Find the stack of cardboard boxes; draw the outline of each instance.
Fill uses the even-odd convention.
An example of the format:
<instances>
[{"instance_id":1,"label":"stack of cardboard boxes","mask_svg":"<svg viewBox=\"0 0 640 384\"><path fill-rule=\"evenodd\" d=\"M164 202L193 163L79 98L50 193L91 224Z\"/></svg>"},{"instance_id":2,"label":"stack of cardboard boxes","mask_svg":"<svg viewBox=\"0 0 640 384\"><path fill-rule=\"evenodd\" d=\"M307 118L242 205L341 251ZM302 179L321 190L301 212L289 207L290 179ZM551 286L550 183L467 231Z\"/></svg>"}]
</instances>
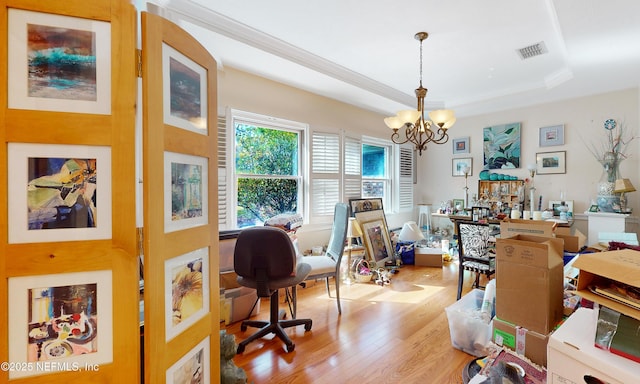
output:
<instances>
[{"instance_id":1,"label":"stack of cardboard boxes","mask_svg":"<svg viewBox=\"0 0 640 384\"><path fill-rule=\"evenodd\" d=\"M577 289L580 296L602 307L617 311L620 315L616 323L599 321L598 309L580 308L550 337L548 345L548 376L553 383L583 382L588 376L592 382L621 383L638 383L640 378L640 310L636 292L640 291L640 251L626 249L581 255L574 264L579 270ZM605 326L604 332L597 334L597 328ZM606 292L612 285L618 289ZM603 343L608 343L609 347L604 347ZM617 329L613 331L614 324Z\"/></svg>"},{"instance_id":2,"label":"stack of cardboard boxes","mask_svg":"<svg viewBox=\"0 0 640 384\"><path fill-rule=\"evenodd\" d=\"M506 220L501 223L501 233L496 242L496 315L493 321L493 339L495 343L509 348L526 357L536 364L543 366L547 366L547 343L550 335L563 318L563 293L564 287L563 258L564 250L575 252L584 245L584 236L578 231L572 235L563 230L556 234L556 223L545 221L519 220Z\"/></svg>"}]
</instances>

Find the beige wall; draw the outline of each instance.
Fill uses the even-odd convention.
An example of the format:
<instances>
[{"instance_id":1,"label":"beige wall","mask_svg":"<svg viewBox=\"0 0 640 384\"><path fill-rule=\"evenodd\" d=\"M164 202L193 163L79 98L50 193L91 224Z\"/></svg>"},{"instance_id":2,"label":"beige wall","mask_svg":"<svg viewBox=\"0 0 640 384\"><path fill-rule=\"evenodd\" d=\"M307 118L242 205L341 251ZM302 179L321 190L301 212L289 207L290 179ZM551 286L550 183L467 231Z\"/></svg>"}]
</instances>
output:
<instances>
[{"instance_id":1,"label":"beige wall","mask_svg":"<svg viewBox=\"0 0 640 384\"><path fill-rule=\"evenodd\" d=\"M561 189L567 191L567 199L574 200L574 210L579 214L587 210L591 199L596 197L596 185L602 173L600 165L588 150L586 145L606 138L602 123L607 117L626 122L628 127L639 136L640 107L639 88L626 90L496 113L459 119L450 132L452 138L470 136L471 154L456 157L473 157L473 175L468 179L470 193L477 193L478 176L483 167L482 128L493 125L515 122L522 123L522 168L502 172L524 178L528 176L526 165L535 162L535 152L558 151L567 151L567 173L562 175L538 175L535 179L536 188L543 197L543 206L547 205L549 199L557 200ZM388 139L389 133L382 120L384 116L227 67L219 71L218 94L220 112L230 108L308 123L312 129L326 130L341 130ZM463 197L464 178L451 176L452 144L448 143L444 145L431 145L418 161L418 181L415 192L415 203L429 203L437 207L441 201ZM629 148L631 156L621 164L621 172L640 190L640 140L635 140ZM538 143L539 127L565 124L565 146L539 148ZM311 223L299 231L301 248L305 249L328 240L328 226ZM414 215L392 215L388 218L390 227L401 226L404 221L418 217ZM640 211L640 191L628 195L629 204L637 215ZM585 223L577 223L580 228L586 233ZM578 221L585 219L578 214Z\"/></svg>"},{"instance_id":2,"label":"beige wall","mask_svg":"<svg viewBox=\"0 0 640 384\"><path fill-rule=\"evenodd\" d=\"M219 71L218 82L218 92L220 112L224 112L225 107L306 123L310 125L311 129L328 130L344 129L348 131L386 138L386 128L382 120L384 116L327 98L304 91L227 67Z\"/></svg>"},{"instance_id":3,"label":"beige wall","mask_svg":"<svg viewBox=\"0 0 640 384\"><path fill-rule=\"evenodd\" d=\"M543 208L547 207L549 200L558 200L561 189L566 191L568 201L573 199L578 227L586 234L586 224L580 214L587 210L592 199L596 198L596 185L602 174L602 167L588 149L589 145L606 138L602 123L608 118L625 121L630 132L640 135L639 88L597 95L467 118L459 118L450 132L452 138L469 136L471 153L467 155L458 155L454 157L473 157L473 175L468 178L469 194L477 193L478 176L483 167L483 127L514 122L521 122L521 168L499 172L517 176L522 179L528 177L527 165L535 162L535 152L566 151L566 174L538 175L534 178L538 195L543 195ZM431 146L425 155L420 159L418 172L419 180L416 202L433 204L437 208L443 200L464 197L464 177L451 177L452 145ZM640 214L640 139L636 139L628 146L629 158L623 161L620 168L622 176L630 179L639 191L628 194L628 203L633 209L635 215ZM558 124L565 124L565 146L539 147L539 128Z\"/></svg>"}]
</instances>

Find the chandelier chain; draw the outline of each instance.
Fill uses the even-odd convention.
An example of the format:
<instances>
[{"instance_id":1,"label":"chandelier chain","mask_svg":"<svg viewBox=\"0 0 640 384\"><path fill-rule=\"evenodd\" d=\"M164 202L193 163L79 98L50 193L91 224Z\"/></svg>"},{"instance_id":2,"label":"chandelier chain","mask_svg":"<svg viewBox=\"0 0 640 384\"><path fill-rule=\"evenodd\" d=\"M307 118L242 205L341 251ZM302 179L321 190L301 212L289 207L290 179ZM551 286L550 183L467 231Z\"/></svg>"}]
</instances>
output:
<instances>
[{"instance_id":1,"label":"chandelier chain","mask_svg":"<svg viewBox=\"0 0 640 384\"><path fill-rule=\"evenodd\" d=\"M418 32L414 37L420 42L419 79L419 86L415 91L417 99L417 108L414 110L402 110L395 116L388 117L384 119L386 125L393 130L391 137L392 141L397 144L403 144L409 142L413 143L420 156L426 148L428 143L443 144L449 140L448 130L455 122L455 116L453 111L443 109L429 112L430 119L425 119L424 112L425 112L424 103L427 92L427 89L423 87L423 42L428 36L428 32ZM401 127L405 130L399 131ZM401 133L405 134L401 138Z\"/></svg>"},{"instance_id":2,"label":"chandelier chain","mask_svg":"<svg viewBox=\"0 0 640 384\"><path fill-rule=\"evenodd\" d=\"M419 79L420 87L422 87L423 71L423 40L420 40L420 60L419 75Z\"/></svg>"}]
</instances>

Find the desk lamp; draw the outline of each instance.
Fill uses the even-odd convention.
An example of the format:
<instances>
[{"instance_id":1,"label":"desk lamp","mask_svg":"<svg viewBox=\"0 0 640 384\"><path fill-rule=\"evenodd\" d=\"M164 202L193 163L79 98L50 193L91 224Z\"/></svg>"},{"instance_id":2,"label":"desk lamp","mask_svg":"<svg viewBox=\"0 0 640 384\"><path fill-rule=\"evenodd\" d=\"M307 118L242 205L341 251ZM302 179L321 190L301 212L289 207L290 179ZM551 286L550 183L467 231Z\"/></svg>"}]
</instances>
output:
<instances>
[{"instance_id":1,"label":"desk lamp","mask_svg":"<svg viewBox=\"0 0 640 384\"><path fill-rule=\"evenodd\" d=\"M362 237L362 232L358 223L355 218L351 217L348 222L347 232L346 236L347 240L348 255L347 264L347 275L344 281L346 285L347 284L353 284L354 282L351 275L351 268L352 260L351 255L353 247L353 239Z\"/></svg>"},{"instance_id":2,"label":"desk lamp","mask_svg":"<svg viewBox=\"0 0 640 384\"><path fill-rule=\"evenodd\" d=\"M625 179L616 179L614 187L614 193L621 193L620 200L620 209L622 213L627 213L626 201L627 203L625 193L632 192L636 191L635 187L632 184L629 179L623 178Z\"/></svg>"}]
</instances>

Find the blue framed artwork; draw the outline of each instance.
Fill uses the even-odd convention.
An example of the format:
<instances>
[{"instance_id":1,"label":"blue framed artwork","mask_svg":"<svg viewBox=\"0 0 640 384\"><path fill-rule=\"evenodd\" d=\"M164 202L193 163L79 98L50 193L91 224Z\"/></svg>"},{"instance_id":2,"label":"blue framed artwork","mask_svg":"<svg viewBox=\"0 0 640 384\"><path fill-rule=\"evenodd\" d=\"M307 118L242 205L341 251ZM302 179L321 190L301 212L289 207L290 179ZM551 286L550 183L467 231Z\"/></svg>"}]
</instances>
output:
<instances>
[{"instance_id":1,"label":"blue framed artwork","mask_svg":"<svg viewBox=\"0 0 640 384\"><path fill-rule=\"evenodd\" d=\"M488 127L484 127L483 135L484 169L507 169L520 168L521 146L521 123L506 124Z\"/></svg>"}]
</instances>

